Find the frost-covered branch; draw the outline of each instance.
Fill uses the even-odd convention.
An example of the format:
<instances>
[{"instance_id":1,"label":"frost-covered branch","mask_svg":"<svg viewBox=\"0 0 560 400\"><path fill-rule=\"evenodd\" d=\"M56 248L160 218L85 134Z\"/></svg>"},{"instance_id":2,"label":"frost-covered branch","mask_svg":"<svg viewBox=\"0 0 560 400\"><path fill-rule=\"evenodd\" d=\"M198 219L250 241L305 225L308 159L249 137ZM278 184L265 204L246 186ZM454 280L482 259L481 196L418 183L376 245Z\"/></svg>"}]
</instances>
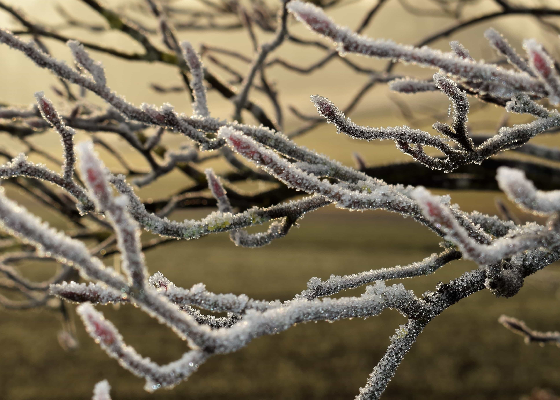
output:
<instances>
[{"instance_id":1,"label":"frost-covered branch","mask_svg":"<svg viewBox=\"0 0 560 400\"><path fill-rule=\"evenodd\" d=\"M273 240L285 236L295 221L302 214L294 212L284 218L284 222L273 222L265 233L250 234L243 230L235 230L230 233L230 238L236 245L244 247L261 247L268 244ZM233 211L225 190L219 179L211 169L206 169L206 175L212 195L217 199L219 211L225 213L232 213Z\"/></svg>"},{"instance_id":2,"label":"frost-covered branch","mask_svg":"<svg viewBox=\"0 0 560 400\"><path fill-rule=\"evenodd\" d=\"M560 191L543 192L536 189L533 183L527 179L525 175L522 171L505 167L498 168L497 181L502 191L514 202L529 212L534 212L545 215L549 215L560 211Z\"/></svg>"},{"instance_id":3,"label":"frost-covered branch","mask_svg":"<svg viewBox=\"0 0 560 400\"><path fill-rule=\"evenodd\" d=\"M555 344L560 347L560 332L541 332L530 329L524 322L512 317L503 315L499 318L498 322L507 328L515 333L520 335L524 337L525 343L529 344L533 342L543 344L548 343Z\"/></svg>"},{"instance_id":4,"label":"frost-covered branch","mask_svg":"<svg viewBox=\"0 0 560 400\"><path fill-rule=\"evenodd\" d=\"M77 310L90 336L126 369L145 379L148 392L180 383L213 355L236 352L258 337L281 333L300 323L374 317L389 308L399 311L409 321L400 326L357 398L378 400L423 328L452 305L486 288L497 296L513 297L522 288L525 278L560 259L560 199L556 185L558 150L526 143L536 135L560 131L560 113L539 100L560 103L559 66L544 46L532 40L525 41L526 61L496 30L486 31L487 40L514 68L475 60L458 41L451 41L451 53L371 39L360 35L386 1L376 2L354 32L335 24L319 6L300 1L260 2L200 2L212 12L149 0L135 11L158 20L156 25L144 26L112 9L96 0L83 1L109 24L105 26L79 22L62 13L64 21L80 30L118 30L138 44L144 53L129 53L87 42L81 43L37 24L0 0L0 8L15 17L24 28L18 31L0 30L0 42L28 56L37 66L51 71L63 86L54 90L64 104L60 114L41 91L36 94L38 104L25 108L0 105L0 130L26 147L27 153L14 157L11 150L0 150L0 155L10 161L0 167L0 178L55 210L73 225L66 233L56 231L0 193L0 225L6 233L20 240L2 239L0 265L0 306L16 309L47 307L60 300L79 303ZM243 293L214 293L202 282L183 289L146 264L143 250L177 239L191 240L226 231L237 246L259 247L284 237L305 214L331 204L350 211L386 210L416 220L445 240L442 250L410 265L370 269L350 275L310 278L306 289L287 301L254 299ZM342 111L324 96L311 96L322 118L291 108L307 124L288 135L278 132L284 116L278 90L268 73L275 65L297 73L309 74L336 59L352 71L370 77ZM133 105L111 89L104 68L89 49L129 60L163 63L175 67L192 100L193 116L177 112L170 103ZM348 116L374 86L387 83L398 93L415 93L440 90L452 104L452 122L435 122L432 133L406 126L383 128L358 126ZM189 346L175 361L162 366L139 354L95 307L111 304L132 305L168 327ZM353 138L367 140L392 140L399 149L414 158L415 162L377 166L356 154L357 170L289 140L326 121ZM513 216L506 221L477 212L464 212L446 196L433 196L423 187L502 189L511 200L532 213L549 216L547 223L519 223ZM199 55L189 42L179 42L177 30L246 28L256 54L249 56L234 50L203 44ZM509 126L505 118L494 135L476 136L466 122L477 107L467 96L502 107L506 112L524 114L530 121ZM384 281L437 274L440 268L463 257L478 263L472 270L417 297L401 283L389 285ZM438 69L430 80L392 74L390 63L384 71L359 65L343 57L346 52ZM282 45L308 46L322 53L320 59L304 68L282 59L268 60L268 56ZM167 197L142 199L134 186L147 186L175 171L188 180ZM54 259L63 267L48 280L33 283L16 270L18 262ZM29 138L53 127L63 139L63 161L40 148ZM291 32L289 13L338 45L336 52L319 41L303 39ZM541 334L510 318L502 317L500 322L531 340L557 342L557 332ZM234 105L232 122L216 118L207 91L217 91ZM52 57L42 37L66 42L78 68ZM175 221L173 212L181 208L211 206L218 209L199 219ZM126 142L148 169L141 172L136 159L96 132L109 132ZM94 150L94 144L108 151L126 175L107 169ZM257 89L277 114L275 123L252 98ZM539 158L531 161L492 157L508 149ZM94 400L109 400L109 384L103 380L94 388ZM30 154L62 166L62 174L28 160ZM119 255L123 271L104 266L103 257ZM248 66L245 75L214 55L231 58ZM94 135L92 140L74 146L74 129ZM238 189L254 180L268 186L253 194ZM89 90L107 103L106 109L90 103L84 95ZM227 83L212 73L214 67L222 68L233 78ZM225 162L219 178L205 162ZM162 237L141 243L142 229ZM257 124L241 122L244 108L254 116ZM245 228L270 223L265 232L249 233ZM158 33L166 51L153 44L149 33ZM235 18L232 27L216 22L224 15ZM450 28L451 32L478 21L475 17ZM361 295L347 296L344 291L366 286ZM260 30L273 38L259 47ZM188 275L191 259L176 265ZM515 8L499 1L505 15ZM193 20L182 25L179 15L187 15ZM34 40L26 43L20 36L33 34ZM435 155L425 148L430 147L441 154ZM335 5L338 1L315 3ZM72 84L80 89L79 99Z\"/></svg>"},{"instance_id":5,"label":"frost-covered branch","mask_svg":"<svg viewBox=\"0 0 560 400\"><path fill-rule=\"evenodd\" d=\"M138 354L133 347L127 345L114 325L103 317L91 304L86 303L78 307L77 311L81 318L88 332L99 344L110 357L117 359L122 367L129 370L135 375L146 379L145 389L150 392L162 387L172 387L196 371L199 365L205 361L209 355L200 350L192 350L186 353L182 358L175 362L161 366Z\"/></svg>"},{"instance_id":6,"label":"frost-covered branch","mask_svg":"<svg viewBox=\"0 0 560 400\"><path fill-rule=\"evenodd\" d=\"M496 51L505 56L509 63L516 67L520 71L525 72L531 76L535 76L534 72L529 66L525 60L519 56L515 50L499 32L492 28L486 30L484 35L489 42L496 50Z\"/></svg>"},{"instance_id":7,"label":"frost-covered branch","mask_svg":"<svg viewBox=\"0 0 560 400\"><path fill-rule=\"evenodd\" d=\"M352 33L349 29L338 26L318 7L298 0L293 0L288 7L289 11L312 30L330 39L337 44L339 53L355 53L371 57L390 59L396 59L402 62L418 64L422 66L441 69L446 73L472 81L487 81L498 80L505 86L517 91L534 93L540 96L548 95L545 83L528 75L505 70L490 64L476 63L468 59L459 58L427 47L419 48L398 44L388 40L376 40Z\"/></svg>"},{"instance_id":8,"label":"frost-covered branch","mask_svg":"<svg viewBox=\"0 0 560 400\"><path fill-rule=\"evenodd\" d=\"M111 400L110 393L110 388L111 388L107 380L105 380L98 382L94 387L94 393L92 399L93 400Z\"/></svg>"},{"instance_id":9,"label":"frost-covered branch","mask_svg":"<svg viewBox=\"0 0 560 400\"><path fill-rule=\"evenodd\" d=\"M542 46L533 39L524 40L524 46L527 52L529 60L529 64L535 75L541 78L541 80L544 84L548 92L548 97L552 104L558 105L560 101L560 77L554 66L554 62L542 47Z\"/></svg>"},{"instance_id":10,"label":"frost-covered branch","mask_svg":"<svg viewBox=\"0 0 560 400\"><path fill-rule=\"evenodd\" d=\"M190 84L195 101L193 104L194 114L200 117L209 117L209 112L206 97L206 91L203 80L204 75L202 62L190 43L186 41L181 43L182 54L190 69L192 77Z\"/></svg>"},{"instance_id":11,"label":"frost-covered branch","mask_svg":"<svg viewBox=\"0 0 560 400\"><path fill-rule=\"evenodd\" d=\"M517 234L515 237L505 237L494 240L490 245L481 244L471 237L469 233L455 218L445 200L437 196L432 195L422 187L417 187L413 193L413 197L419 204L423 211L424 215L436 225L442 228L446 234L446 239L455 242L465 257L469 258L481 265L489 265L494 264L515 254L547 244L552 246L551 240L555 244L560 238L557 234L551 233L545 230L540 226L527 227L525 231L522 235Z\"/></svg>"},{"instance_id":12,"label":"frost-covered branch","mask_svg":"<svg viewBox=\"0 0 560 400\"><path fill-rule=\"evenodd\" d=\"M390 128L376 128L360 126L354 123L341 112L331 101L318 95L312 96L312 100L316 106L319 113L331 123L336 126L338 132L342 132L354 138L366 140L394 140L400 150L410 155L417 161L432 169L449 172L469 163L479 163L492 156L502 151L519 147L535 136L548 130L560 126L560 115L556 111L550 112L522 95L516 97L511 101L507 103L507 109L513 112L522 113L530 113L540 118L530 123L501 128L496 136L491 137L476 147L467 133L466 123L469 105L465 94L450 80L440 75L434 75L435 85L447 94L452 101L454 108L454 118L453 127L443 123L437 122L432 127L459 144L461 149L454 148L440 137L431 135L424 131L405 126ZM430 146L442 152L445 157L438 158L427 155L423 150L423 146Z\"/></svg>"},{"instance_id":13,"label":"frost-covered branch","mask_svg":"<svg viewBox=\"0 0 560 400\"><path fill-rule=\"evenodd\" d=\"M35 94L41 114L45 120L51 124L58 132L60 134L64 150L64 156L63 175L65 180L70 181L72 180L74 172L75 161L73 137L76 132L71 128L66 127L51 102L45 98L43 92L39 92Z\"/></svg>"},{"instance_id":14,"label":"frost-covered branch","mask_svg":"<svg viewBox=\"0 0 560 400\"><path fill-rule=\"evenodd\" d=\"M331 276L327 281L322 281L318 278L314 278L307 283L308 289L302 292L301 296L308 299L332 295L342 291L356 288L380 280L400 279L426 275L433 273L438 269L450 262L461 258L461 253L455 250L448 249L440 254L434 254L421 261L405 266L398 266L391 268L372 269L372 270L356 274L344 276Z\"/></svg>"}]
</instances>

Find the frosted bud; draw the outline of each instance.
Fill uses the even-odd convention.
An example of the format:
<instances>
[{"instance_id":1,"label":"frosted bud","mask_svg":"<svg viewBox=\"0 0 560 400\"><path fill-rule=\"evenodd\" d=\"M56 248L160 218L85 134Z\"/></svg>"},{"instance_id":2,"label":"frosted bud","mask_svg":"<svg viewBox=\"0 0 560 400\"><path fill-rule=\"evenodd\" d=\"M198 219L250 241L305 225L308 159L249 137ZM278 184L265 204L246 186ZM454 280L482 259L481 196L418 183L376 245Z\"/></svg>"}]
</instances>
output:
<instances>
[{"instance_id":1,"label":"frosted bud","mask_svg":"<svg viewBox=\"0 0 560 400\"><path fill-rule=\"evenodd\" d=\"M540 44L533 39L524 40L524 47L527 52L530 64L530 66L537 76L541 78L549 93L549 99L553 105L558 105L560 102L560 80L558 74L555 69L554 64L552 60Z\"/></svg>"},{"instance_id":2,"label":"frosted bud","mask_svg":"<svg viewBox=\"0 0 560 400\"><path fill-rule=\"evenodd\" d=\"M75 40L71 40L67 42L68 47L71 49L73 56L77 63L89 72L90 72L96 83L103 86L106 86L106 79L104 69L101 62L93 60L85 49L82 44Z\"/></svg>"}]
</instances>

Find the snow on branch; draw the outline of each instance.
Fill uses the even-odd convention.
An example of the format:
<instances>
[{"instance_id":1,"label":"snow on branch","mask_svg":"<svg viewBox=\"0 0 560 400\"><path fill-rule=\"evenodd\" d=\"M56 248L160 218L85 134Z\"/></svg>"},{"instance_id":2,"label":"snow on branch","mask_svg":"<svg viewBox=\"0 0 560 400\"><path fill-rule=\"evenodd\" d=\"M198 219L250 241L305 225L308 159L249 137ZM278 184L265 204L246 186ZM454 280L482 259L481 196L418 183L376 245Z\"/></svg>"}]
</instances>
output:
<instances>
[{"instance_id":1,"label":"snow on branch","mask_svg":"<svg viewBox=\"0 0 560 400\"><path fill-rule=\"evenodd\" d=\"M368 140L394 140L400 150L410 155L417 161L432 169L450 172L465 164L479 163L492 156L502 151L519 147L535 136L550 129L560 126L560 114L556 111L548 111L523 95L516 96L514 100L507 103L507 109L515 112L530 113L540 118L530 123L522 124L501 128L497 135L491 137L477 147L473 144L466 127L468 104L465 94L450 80L437 73L434 77L436 83L450 98L454 107L454 118L453 127L437 121L432 127L437 131L452 139L460 145L460 149L455 148L446 143L441 137L433 136L423 131L405 126L392 128L376 128L360 126L354 123L341 112L334 104L324 97L316 95L311 97L319 113L336 126L338 132L342 132L354 138ZM446 157L438 158L427 155L422 146L431 146L442 152Z\"/></svg>"},{"instance_id":2,"label":"snow on branch","mask_svg":"<svg viewBox=\"0 0 560 400\"><path fill-rule=\"evenodd\" d=\"M438 138L434 137L423 131L405 126L392 128L378 128L362 127L355 124L348 118L328 99L317 95L315 95L310 98L317 108L317 111L331 123L335 125L338 131L357 139L361 139L369 141L374 140L393 140L397 142L402 142L426 145L436 148L445 154L453 153L453 149Z\"/></svg>"},{"instance_id":3,"label":"snow on branch","mask_svg":"<svg viewBox=\"0 0 560 400\"><path fill-rule=\"evenodd\" d=\"M537 135L560 125L559 115L556 111L550 112L522 95L516 96L514 100L507 103L507 109L516 112L528 112L541 118L528 124L522 124L501 128L497 135L491 137L475 148L471 140L468 136L466 125L466 113L468 109L468 103L464 94L455 84L443 77L436 76L440 83L451 98L455 108L453 128L441 122L436 122L432 127L437 131L447 136L457 142L463 150L451 147L443 141L441 137L432 136L425 132L407 127L387 128L378 128L364 127L356 125L328 100L320 96L311 96L320 114L336 126L337 130L348 134L353 137L367 140L380 139L391 139L395 141L398 148L429 168L449 172L467 164L478 163L502 151L519 147ZM427 145L437 148L447 156L440 158L429 156L423 151L423 145Z\"/></svg>"},{"instance_id":4,"label":"snow on branch","mask_svg":"<svg viewBox=\"0 0 560 400\"><path fill-rule=\"evenodd\" d=\"M290 187L312 194L318 194L335 203L340 207L352 210L383 209L411 216L419 221L423 221L422 215L418 214L416 205L406 196L390 187L384 186L379 187L371 186L364 182L359 191L349 189L338 184L333 184L325 180L321 180L313 175L307 173L274 152L260 145L252 139L228 127L224 127L220 129L220 137L227 141L228 145L244 157L265 170Z\"/></svg>"},{"instance_id":5,"label":"snow on branch","mask_svg":"<svg viewBox=\"0 0 560 400\"><path fill-rule=\"evenodd\" d=\"M7 178L22 176L50 182L64 189L79 202L78 208L83 212L87 212L93 208L93 203L89 198L86 192L83 188L72 181L64 178L65 177L50 170L43 165L30 162L25 154L22 153L6 164L0 166L0 177Z\"/></svg>"},{"instance_id":6,"label":"snow on branch","mask_svg":"<svg viewBox=\"0 0 560 400\"><path fill-rule=\"evenodd\" d=\"M153 286L159 289L158 291L166 296L174 303L179 306L189 305L216 312L228 312L240 314L250 309L260 311L264 311L270 308L281 306L279 302L271 302L254 300L245 295L223 294L217 294L207 291L204 284L201 283L193 286L190 290L177 287L159 272L150 277L150 281Z\"/></svg>"},{"instance_id":7,"label":"snow on branch","mask_svg":"<svg viewBox=\"0 0 560 400\"><path fill-rule=\"evenodd\" d=\"M550 113L548 117L538 119L529 123L513 125L514 126L500 128L497 135L492 136L476 148L476 155L478 160L483 160L502 151L516 148L526 143L532 138L540 134L556 127L560 126L560 114L555 111Z\"/></svg>"},{"instance_id":8,"label":"snow on branch","mask_svg":"<svg viewBox=\"0 0 560 400\"><path fill-rule=\"evenodd\" d=\"M73 282L63 282L59 284L54 284L50 286L50 293L71 302L79 303L88 302L101 305L110 304L114 304L126 301L128 297L120 291L99 283L84 283L80 284L72 281Z\"/></svg>"},{"instance_id":9,"label":"snow on branch","mask_svg":"<svg viewBox=\"0 0 560 400\"><path fill-rule=\"evenodd\" d=\"M344 133L355 139L372 140L394 140L399 149L428 167L434 169L452 170L458 167L459 163L451 160L461 157L460 151L453 148L440 138L418 129L413 129L407 126L382 128L363 127L354 123L341 112L334 104L324 97L316 95L311 97L320 115L326 118L328 122L334 124L339 132ZM457 104L456 120L455 124L458 134L449 127L445 132L455 140L472 149L472 144L467 136L464 126L468 109L468 101L466 109L457 89L455 93L454 104ZM430 146L439 150L447 157L443 160L428 156L423 149L424 145ZM434 125L443 128L444 124Z\"/></svg>"},{"instance_id":10,"label":"snow on branch","mask_svg":"<svg viewBox=\"0 0 560 400\"><path fill-rule=\"evenodd\" d=\"M134 106L118 95L106 86L79 73L62 61L60 61L44 53L33 45L23 41L5 29L0 29L0 43L6 44L12 48L24 53L41 68L45 68L51 70L54 74L96 94L105 100L121 113L129 118L139 122L174 128L198 142L205 144L209 146L210 141L199 131L188 124L174 112L164 106L162 110L158 110L151 106L147 106L140 108Z\"/></svg>"},{"instance_id":11,"label":"snow on branch","mask_svg":"<svg viewBox=\"0 0 560 400\"><path fill-rule=\"evenodd\" d=\"M395 333L391 338L391 342L385 353L368 378L366 386L361 388L356 400L379 399L385 390L387 385L394 375L398 366L423 330L424 324L419 321L410 319L405 325L399 326Z\"/></svg>"},{"instance_id":12,"label":"snow on branch","mask_svg":"<svg viewBox=\"0 0 560 400\"><path fill-rule=\"evenodd\" d=\"M193 306L213 312L227 312L241 314L250 309L261 311L280 306L279 302L275 301L271 302L251 299L247 295L218 294L207 291L204 284L200 283L195 285L190 289L185 289L177 286L168 280L160 271L149 277L149 283L159 294L167 298L178 307ZM71 302L80 303L89 302L100 305L127 303L131 300L129 296L106 285L98 283L79 284L75 282L64 282L60 284L51 285L50 289L51 293Z\"/></svg>"},{"instance_id":13,"label":"snow on branch","mask_svg":"<svg viewBox=\"0 0 560 400\"><path fill-rule=\"evenodd\" d=\"M121 288L127 286L123 279L110 268L106 268L100 260L90 256L87 248L81 241L68 238L67 236L54 230L24 209L5 197L2 190L0 194L0 227L9 234L28 241L41 253L55 258L66 264L78 266L85 277L102 281L112 286Z\"/></svg>"},{"instance_id":14,"label":"snow on branch","mask_svg":"<svg viewBox=\"0 0 560 400\"><path fill-rule=\"evenodd\" d=\"M126 181L124 176L111 176L111 182L120 193L128 198L128 210L133 218L146 230L162 236L186 239L196 239L213 233L224 232L261 224L292 214L299 216L329 204L330 202L317 196L310 197L300 200L292 201L267 208L254 207L244 212L235 214L229 213L215 212L200 220L186 220L179 222L160 217L153 213L149 213L130 185Z\"/></svg>"}]
</instances>

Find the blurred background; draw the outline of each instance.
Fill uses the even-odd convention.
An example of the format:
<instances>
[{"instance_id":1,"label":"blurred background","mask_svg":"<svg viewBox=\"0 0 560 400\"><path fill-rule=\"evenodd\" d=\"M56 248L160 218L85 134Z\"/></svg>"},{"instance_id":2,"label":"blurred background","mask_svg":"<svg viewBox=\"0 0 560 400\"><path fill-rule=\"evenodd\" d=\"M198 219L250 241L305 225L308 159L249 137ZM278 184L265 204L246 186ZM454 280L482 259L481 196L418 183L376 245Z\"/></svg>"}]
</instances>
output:
<instances>
[{"instance_id":1,"label":"blurred background","mask_svg":"<svg viewBox=\"0 0 560 400\"><path fill-rule=\"evenodd\" d=\"M355 397L389 344L389 338L405 319L394 311L369 319L299 325L277 336L259 338L238 353L211 358L189 380L170 391L144 392L142 381L120 367L95 344L77 319L74 334L79 344L74 350L64 350L59 343L60 315L47 309L0 310L0 399L89 399L95 382L108 378L113 399L346 399ZM151 274L160 271L178 286L189 287L201 281L214 293L244 293L253 298L287 300L305 289L308 280L412 263L440 250L438 237L413 221L381 211L358 213L327 207L304 217L288 236L260 249L237 248L224 233L196 240L166 243L145 253ZM384 395L383 399L502 399L539 398L538 388L560 394L560 348L529 345L496 322L502 313L525 321L529 326L542 331L560 329L560 268L555 264L526 280L525 287L513 299L496 298L486 290L463 300L430 323L404 361ZM316 114L308 96L319 94L342 106L350 103L362 89L366 91L350 114L355 123L373 126L407 125L428 130L434 121L448 118L448 101L440 92L413 96L391 93L383 83L365 89L373 74L356 72L338 58L306 75L274 64L266 72L281 96L285 111L282 127L298 143L352 166L355 151L371 166L410 160L390 142L361 143L337 134L332 126L317 123L305 133L297 134ZM501 2L490 0L387 0L362 33L411 45L458 23L502 10ZM105 66L109 86L135 105L172 103L177 111L191 112L190 99L185 91L154 90L154 85L169 89L183 84L174 66L138 61L128 61L93 50L90 54ZM30 20L71 37L130 52L140 51L138 44L120 32L106 29L106 22L80 0L4 0L1 4L20 8ZM477 23L434 41L430 46L449 52L449 40L459 40L476 60L496 60L495 54L482 35L489 26L498 29L519 52L523 38L536 38L558 55L560 17L539 18L511 13ZM38 68L20 53L0 45L0 104L27 107L34 102L33 93L42 90L64 111L73 107L55 94L62 86L49 72ZM187 347L173 333L133 307L107 307L101 310L118 327L128 343L160 364L176 360ZM231 50L252 58L254 52L246 29L197 29L195 16L181 19L195 25L177 32L180 39L191 41L197 50L204 46ZM504 124L504 109L472 99L468 125L473 132L491 134ZM355 28L378 1L366 0L343 0L330 5L328 12L339 24ZM453 191L450 198L462 208L497 215L496 198L505 199L500 193L484 191ZM475 267L471 262L451 262L433 275L403 282L418 295ZM328 50L288 43L270 56L304 67L323 59ZM144 200L164 198L190 182L184 175L174 172L138 191ZM16 187L5 185L9 195L60 230L68 227L67 222ZM150 29L157 29L157 23L146 14L143 2L124 0L104 3ZM31 144L60 158L62 153L57 133L48 130L29 139ZM24 276L39 281L49 278L57 268L54 263L28 263L17 266ZM209 91L209 105L213 116L232 119L233 104L215 91ZM114 135L102 134L138 170L148 170L145 161ZM0 148L15 155L28 146L8 133L0 132ZM205 9L218 0L178 0L164 3L179 9ZM217 52L213 58L245 75L249 64ZM70 53L62 42L44 38L53 55L70 62ZM434 71L399 65L392 72L428 79ZM288 28L299 37L331 45L292 20ZM170 219L200 218L215 209L176 210ZM348 56L355 65L382 71L388 62ZM559 1L510 1L511 6L560 8ZM0 7L0 27L17 30L22 27L4 7ZM263 93L253 90L251 100L273 115L274 108ZM207 69L229 79L228 71L202 54ZM106 152L99 150L108 166L117 173L122 166ZM170 148L189 141L185 138L169 134L164 143ZM557 146L558 139L553 134L531 142ZM273 34L254 28L260 43L270 39ZM224 163L209 161L219 174L230 167ZM103 102L90 93L82 100L102 106ZM31 160L45 162L56 171L61 167L32 154ZM262 183L242 184L241 190L257 190ZM254 1L240 2L250 11ZM270 10L279 6L277 1L269 0ZM77 142L90 135L79 131ZM107 256L108 266L118 262ZM69 24L69 15L80 23ZM516 211L522 221L530 218ZM70 320L76 319L70 305ZM248 114L246 122L255 123Z\"/></svg>"}]
</instances>

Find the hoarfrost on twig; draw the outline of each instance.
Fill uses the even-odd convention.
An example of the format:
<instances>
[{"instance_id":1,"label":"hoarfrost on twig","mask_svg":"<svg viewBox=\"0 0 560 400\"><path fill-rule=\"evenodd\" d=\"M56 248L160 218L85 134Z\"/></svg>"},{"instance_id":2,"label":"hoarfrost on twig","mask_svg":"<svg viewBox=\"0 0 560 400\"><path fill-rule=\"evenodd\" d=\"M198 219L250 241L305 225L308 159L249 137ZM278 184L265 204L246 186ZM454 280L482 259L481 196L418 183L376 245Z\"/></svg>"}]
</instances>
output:
<instances>
[{"instance_id":1,"label":"hoarfrost on twig","mask_svg":"<svg viewBox=\"0 0 560 400\"><path fill-rule=\"evenodd\" d=\"M200 117L206 117L210 116L207 104L206 95L206 90L204 86L204 80L203 82L204 75L202 62L192 46L187 40L181 43L182 54L190 69L192 76L190 83L195 100L193 107L195 114Z\"/></svg>"},{"instance_id":2,"label":"hoarfrost on twig","mask_svg":"<svg viewBox=\"0 0 560 400\"><path fill-rule=\"evenodd\" d=\"M102 113L81 101L67 114L60 114L42 92L36 93L37 105L26 109L1 108L0 119L14 119L27 126L10 125L11 132L32 150L52 161L57 159L25 139L29 134L52 126L62 137L64 156L62 175L29 161L25 155L2 154L12 161L0 167L1 178L27 177L55 184L74 198L60 196L37 182L36 186L78 226L85 227L75 208L104 229L110 228L115 232L89 250L84 243L52 229L0 193L0 219L2 229L38 249L0 259L0 272L8 277L6 288L17 290L27 301L19 303L0 296L0 304L13 309L45 305L51 296L82 304L77 309L90 335L110 356L136 375L146 379L146 391L174 386L189 376L212 355L237 351L258 337L280 333L299 323L376 316L386 309L395 309L409 319L391 338L391 343L357 398L376 399L382 394L401 361L425 326L454 303L486 287L498 296L512 296L520 290L525 277L560 259L560 191L540 192L522 171L504 167L497 169L497 183L512 201L529 211L550 216L547 225L506 221L476 212L466 213L450 203L450 196L434 196L422 187L392 185L375 178L363 157L356 155L358 171L293 142L276 128L239 123L244 108L269 127L282 126L282 114L273 84L267 81L266 68L282 60L266 61L268 55L290 36L287 29L288 11L314 31L336 42L338 54L353 53L439 69L432 80L417 80L370 70L371 79L361 95L377 82L390 82L391 88L403 94L439 90L446 94L453 106L453 123L436 122L433 127L441 136L408 127L373 128L356 125L326 97L311 96L320 114L340 132L364 140L393 140L398 148L432 170L452 171L470 164L477 164L502 151L522 147L524 153L557 162L558 152L525 143L536 135L560 127L560 114L535 102L546 97L554 104L560 103L560 78L554 61L542 46L533 40L524 41L529 60L525 62L497 31L487 30L486 38L518 71L474 60L460 42L452 41L450 53L366 38L336 24L318 7L298 0L281 2L277 19L264 25L263 15L238 9L242 22L250 31L256 53L252 61L226 49L222 51L251 65L245 78L229 67L239 86L237 92L210 74L189 42L179 43L166 8L151 0L148 7L158 20L163 43L174 55L158 50L138 27L107 11L130 36L144 47L146 53L129 56L176 64L193 97L193 116L180 115L171 104L134 106L109 88L102 64L91 58L85 47L100 47L68 40L78 70L51 56L39 37L44 28L34 28L35 41L27 43L7 30L0 30L0 41L19 51L60 79L71 102L75 100L68 82L93 92L111 106ZM244 294L210 292L202 282L183 289L158 272L149 277L140 239L141 228L167 238L196 239L211 233L228 232L235 245L257 248L285 235L301 216L331 203L350 210L384 209L417 220L445 239L444 250L409 265L378 269L325 279L311 278L302 293L287 301L255 300ZM195 182L154 211L136 194L124 175L114 176L98 158L90 141L77 146L82 180L74 178L75 158L72 128L116 133L144 157L151 170L132 181L141 187L178 168ZM132 304L167 326L188 343L189 349L176 361L159 366L125 343L120 333L93 305ZM471 138L467 128L469 105L467 94L504 107L506 111L533 115L537 120L509 127L502 124L495 136ZM389 286L383 281L426 275L461 257L473 260L482 266L417 297L400 283ZM279 186L269 193L301 191L310 196L280 204L274 194L260 202L268 207L250 207L255 197L234 191L235 180L256 178ZM35 284L22 277L11 265L20 259L57 259L65 267L50 281ZM180 200L196 197L201 205L212 201L205 190L207 186L219 209L200 220L172 221L163 216L174 210ZM234 123L210 117L205 84L234 101ZM203 173L196 165L215 156L199 156L199 152L220 149L220 155L236 169L225 185L210 168ZM531 330L522 322L502 315L500 322L531 341L558 343L558 332L541 333ZM265 93L275 109L278 123L273 123L248 95L253 87ZM179 132L195 143L172 150L161 139L165 130ZM104 265L96 255L120 252L124 275ZM252 29L253 22L275 34L271 41L260 46ZM109 384L103 380L94 387L94 400L109 400ZM369 284L361 296L333 298L327 296ZM267 231L250 235L244 228L271 222ZM257 173L240 162L233 151L265 171ZM380 1L358 29L360 33L384 1ZM74 268L90 283L70 281ZM119 161L131 176L139 172L120 157ZM333 51L310 69L317 68L338 55ZM27 27L34 26L15 10L10 12ZM425 145L440 151L444 156L431 156L424 149ZM118 156L101 138L93 141ZM155 134L147 137L142 130L155 127ZM366 70L341 57L346 64Z\"/></svg>"},{"instance_id":3,"label":"hoarfrost on twig","mask_svg":"<svg viewBox=\"0 0 560 400\"><path fill-rule=\"evenodd\" d=\"M543 192L536 189L533 183L527 179L524 172L516 169L505 167L500 167L497 171L497 180L501 190L506 193L509 199L528 211L543 215L549 215L560 211L560 191Z\"/></svg>"},{"instance_id":4,"label":"hoarfrost on twig","mask_svg":"<svg viewBox=\"0 0 560 400\"><path fill-rule=\"evenodd\" d=\"M95 384L94 389L94 393L92 399L93 400L111 400L110 394L110 390L111 388L107 380L103 380Z\"/></svg>"}]
</instances>

